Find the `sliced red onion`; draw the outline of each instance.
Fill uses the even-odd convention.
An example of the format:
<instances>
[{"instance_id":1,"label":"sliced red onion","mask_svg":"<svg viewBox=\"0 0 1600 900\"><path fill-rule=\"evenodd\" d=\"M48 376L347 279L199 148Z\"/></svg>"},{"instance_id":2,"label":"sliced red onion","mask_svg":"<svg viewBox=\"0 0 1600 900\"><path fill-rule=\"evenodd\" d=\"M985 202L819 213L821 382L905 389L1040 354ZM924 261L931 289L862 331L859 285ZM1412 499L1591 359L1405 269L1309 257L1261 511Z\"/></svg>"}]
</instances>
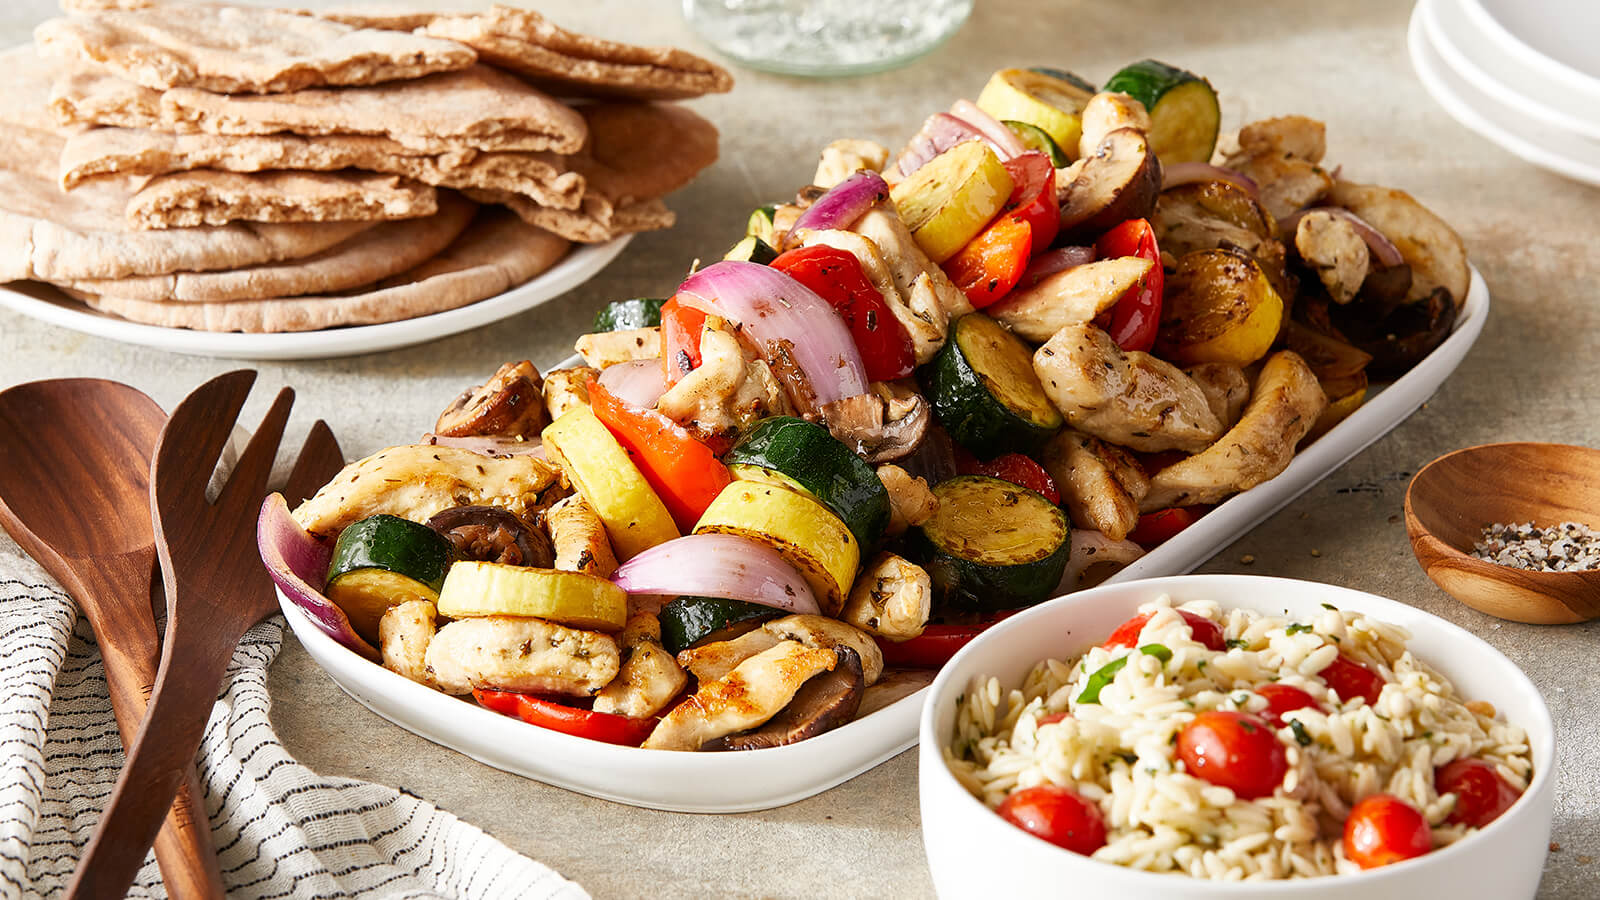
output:
<instances>
[{"instance_id":1,"label":"sliced red onion","mask_svg":"<svg viewBox=\"0 0 1600 900\"><path fill-rule=\"evenodd\" d=\"M681 537L650 548L627 561L613 574L613 581L631 594L704 596L740 600L800 614L821 614L812 590L801 574L770 546L738 535L709 533Z\"/></svg>"},{"instance_id":2,"label":"sliced red onion","mask_svg":"<svg viewBox=\"0 0 1600 900\"><path fill-rule=\"evenodd\" d=\"M645 409L653 409L661 396L667 389L662 362L658 357L644 360L634 360L611 365L604 369L598 379L598 383L620 399L633 406Z\"/></svg>"},{"instance_id":3,"label":"sliced red onion","mask_svg":"<svg viewBox=\"0 0 1600 900\"><path fill-rule=\"evenodd\" d=\"M1243 174L1231 169L1199 162L1178 162L1162 166L1163 183L1161 188L1165 190L1185 184L1209 181L1222 181L1232 184L1244 191L1253 199L1259 199L1259 187L1254 180Z\"/></svg>"},{"instance_id":4,"label":"sliced red onion","mask_svg":"<svg viewBox=\"0 0 1600 900\"><path fill-rule=\"evenodd\" d=\"M1026 150L1018 136L1009 128L968 100L960 99L953 104L951 114L978 130L1003 161L1019 156Z\"/></svg>"},{"instance_id":5,"label":"sliced red onion","mask_svg":"<svg viewBox=\"0 0 1600 900\"><path fill-rule=\"evenodd\" d=\"M901 177L909 176L935 157L952 147L967 140L982 139L983 135L973 126L953 115L946 113L936 113L928 118L918 133L911 138L906 147L890 168L897 171Z\"/></svg>"},{"instance_id":6,"label":"sliced red onion","mask_svg":"<svg viewBox=\"0 0 1600 900\"><path fill-rule=\"evenodd\" d=\"M1018 283L1019 287L1026 288L1053 274L1095 261L1097 257L1096 249L1091 246L1069 246L1052 250L1034 257Z\"/></svg>"},{"instance_id":7,"label":"sliced red onion","mask_svg":"<svg viewBox=\"0 0 1600 900\"><path fill-rule=\"evenodd\" d=\"M499 458L507 458L519 456L530 456L543 460L547 458L540 438L526 439L503 436L463 436L459 437L441 436L430 432L423 435L420 444L450 447Z\"/></svg>"},{"instance_id":8,"label":"sliced red onion","mask_svg":"<svg viewBox=\"0 0 1600 900\"><path fill-rule=\"evenodd\" d=\"M1144 555L1146 550L1130 540L1113 541L1098 530L1072 528L1070 534L1069 561L1058 587L1061 592L1069 592L1093 586ZM1084 577L1094 570L1090 579ZM1098 567L1113 566L1108 570Z\"/></svg>"},{"instance_id":9,"label":"sliced red onion","mask_svg":"<svg viewBox=\"0 0 1600 900\"><path fill-rule=\"evenodd\" d=\"M1380 231L1351 211L1342 207L1328 206L1302 209L1292 214L1280 223L1279 230L1285 241L1292 243L1299 223L1305 215L1315 210L1319 210L1344 219L1349 222L1367 245L1374 258L1385 268L1401 265L1404 261L1399 249Z\"/></svg>"},{"instance_id":10,"label":"sliced red onion","mask_svg":"<svg viewBox=\"0 0 1600 900\"><path fill-rule=\"evenodd\" d=\"M378 652L352 628L344 612L314 586L325 584L331 550L302 528L291 516L282 493L273 493L263 502L257 528L258 550L274 583L319 629L338 642L366 658L376 661L380 658Z\"/></svg>"},{"instance_id":11,"label":"sliced red onion","mask_svg":"<svg viewBox=\"0 0 1600 900\"><path fill-rule=\"evenodd\" d=\"M677 297L684 302L737 323L767 360L783 352L783 341L790 345L786 352L809 382L818 406L867 392L868 384L861 357L843 320L825 300L788 275L770 267L742 261L726 260L715 263L691 275L678 288Z\"/></svg>"},{"instance_id":12,"label":"sliced red onion","mask_svg":"<svg viewBox=\"0 0 1600 900\"><path fill-rule=\"evenodd\" d=\"M889 197L889 187L878 172L862 169L849 176L820 197L799 216L791 230L812 229L818 230L847 229L872 207Z\"/></svg>"}]
</instances>

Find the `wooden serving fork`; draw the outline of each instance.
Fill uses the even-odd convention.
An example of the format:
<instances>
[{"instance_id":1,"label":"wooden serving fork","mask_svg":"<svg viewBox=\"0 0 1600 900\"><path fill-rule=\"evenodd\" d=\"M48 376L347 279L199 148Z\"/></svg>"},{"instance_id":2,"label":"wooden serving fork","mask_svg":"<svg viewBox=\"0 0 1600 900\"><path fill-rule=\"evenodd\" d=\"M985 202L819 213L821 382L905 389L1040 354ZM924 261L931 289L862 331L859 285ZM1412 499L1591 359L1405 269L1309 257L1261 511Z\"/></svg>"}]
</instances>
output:
<instances>
[{"instance_id":1,"label":"wooden serving fork","mask_svg":"<svg viewBox=\"0 0 1600 900\"><path fill-rule=\"evenodd\" d=\"M197 749L228 663L244 632L277 610L274 592L256 547L256 519L293 399L293 389L281 390L214 502L206 500L206 488L256 376L251 369L220 375L195 390L174 409L156 444L151 469L151 504L158 555L166 588L168 620L158 675L148 711L93 838L80 858L68 897L123 898ZM343 458L327 426L319 421L310 433L289 481L291 503L315 490L343 466Z\"/></svg>"}]
</instances>

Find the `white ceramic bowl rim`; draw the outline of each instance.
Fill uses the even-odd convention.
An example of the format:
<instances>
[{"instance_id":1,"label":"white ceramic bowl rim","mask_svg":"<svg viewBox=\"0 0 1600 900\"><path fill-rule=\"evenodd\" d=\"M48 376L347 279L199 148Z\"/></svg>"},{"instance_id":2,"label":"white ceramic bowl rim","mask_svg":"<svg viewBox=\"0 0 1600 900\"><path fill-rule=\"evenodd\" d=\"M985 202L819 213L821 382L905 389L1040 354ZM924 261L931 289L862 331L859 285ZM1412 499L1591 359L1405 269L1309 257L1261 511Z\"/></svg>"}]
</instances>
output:
<instances>
[{"instance_id":1,"label":"white ceramic bowl rim","mask_svg":"<svg viewBox=\"0 0 1600 900\"><path fill-rule=\"evenodd\" d=\"M1092 604L1105 594L1142 590L1150 600L1167 593L1177 602L1183 602L1183 587L1199 580L1239 582L1242 590L1268 591L1285 584L1308 585L1318 592L1325 592L1336 607L1363 611L1390 623L1405 618L1426 620L1428 628L1436 628L1462 646L1464 655L1505 666L1540 703L1519 713L1516 722L1530 735L1535 775L1518 801L1494 823L1450 845L1414 859L1350 875L1253 883L1192 881L1184 885L1187 892L1214 890L1218 895L1312 893L1326 888L1330 877L1345 885L1354 881L1379 889L1386 880L1422 866L1442 867L1473 852L1521 807L1527 805L1554 773L1555 728L1541 694L1521 670L1496 649L1468 631L1417 608L1354 589L1295 579L1253 575L1206 574L1174 576L1095 588L1057 598L1013 616L980 635L949 661L930 687L919 731L924 745L933 740L941 752L950 735L934 733L943 699L966 688L954 682L965 658L981 654L984 646L1001 641L1012 631L1028 629L1034 620L1051 618L1051 611L1061 605ZM973 827L989 831L1002 830L1017 840L1038 841L1070 864L1097 866L1096 877L1126 881L1126 887L1154 892L1177 876L1126 868L1054 847L1009 824L966 790L941 761L931 773L925 755L919 778L934 777L960 793L959 814L972 817ZM1543 734L1543 742L1532 741L1534 734Z\"/></svg>"}]
</instances>

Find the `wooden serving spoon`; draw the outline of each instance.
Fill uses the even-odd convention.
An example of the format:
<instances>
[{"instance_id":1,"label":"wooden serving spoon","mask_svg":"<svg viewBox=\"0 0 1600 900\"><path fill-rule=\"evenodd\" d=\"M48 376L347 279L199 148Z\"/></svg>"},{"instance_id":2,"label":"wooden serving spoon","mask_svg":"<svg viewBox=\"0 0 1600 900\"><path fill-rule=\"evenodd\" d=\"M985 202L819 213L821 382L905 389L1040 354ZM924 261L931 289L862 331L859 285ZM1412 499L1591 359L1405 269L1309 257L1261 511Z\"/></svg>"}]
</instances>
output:
<instances>
[{"instance_id":1,"label":"wooden serving spoon","mask_svg":"<svg viewBox=\"0 0 1600 900\"><path fill-rule=\"evenodd\" d=\"M1600 617L1600 570L1553 572L1526 570L1478 559L1469 555L1486 525L1530 522L1543 528L1574 520L1600 531L1600 449L1556 444L1523 442L1479 445L1445 455L1424 466L1412 480L1405 498L1406 527L1415 553L1427 576L1454 598L1478 610L1503 619L1534 624L1572 624Z\"/></svg>"},{"instance_id":2,"label":"wooden serving spoon","mask_svg":"<svg viewBox=\"0 0 1600 900\"><path fill-rule=\"evenodd\" d=\"M100 645L112 706L125 747L133 745L157 674L161 647L152 612L151 591L155 552L149 489L150 460L166 416L156 403L138 390L116 382L94 379L60 379L22 384L0 392L0 526L67 591L87 617ZM154 844L163 879L173 898L222 897L223 891L209 823L191 758L186 778Z\"/></svg>"}]
</instances>

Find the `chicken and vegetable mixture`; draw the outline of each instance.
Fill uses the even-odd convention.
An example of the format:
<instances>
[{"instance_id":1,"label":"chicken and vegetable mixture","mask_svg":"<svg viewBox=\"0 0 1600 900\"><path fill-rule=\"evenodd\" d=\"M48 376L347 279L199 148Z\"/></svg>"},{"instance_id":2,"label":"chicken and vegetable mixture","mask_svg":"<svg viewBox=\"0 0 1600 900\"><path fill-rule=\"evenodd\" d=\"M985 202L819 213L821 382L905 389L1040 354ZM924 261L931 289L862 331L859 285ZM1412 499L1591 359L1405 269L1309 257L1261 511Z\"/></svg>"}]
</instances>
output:
<instances>
[{"instance_id":1,"label":"chicken and vegetable mixture","mask_svg":"<svg viewBox=\"0 0 1600 900\"><path fill-rule=\"evenodd\" d=\"M885 670L937 666L999 616L1096 581L1192 523L1211 505L1279 474L1300 446L1360 405L1370 379L1400 374L1445 338L1466 295L1470 270L1455 232L1405 193L1343 180L1323 165L1324 125L1297 115L1246 124L1227 151L1216 148L1220 117L1213 87L1196 75L1150 60L1126 67L1099 88L1060 70L1000 70L977 96L931 116L898 154L867 140L839 140L825 147L812 182L790 202L759 208L726 258L694 270L671 297L611 302L575 345L586 365L540 374L528 361L510 363L448 405L430 435L355 463L290 515L280 500L264 512L264 550L287 592L335 637L404 676L546 727L613 742L676 750L751 749L795 742L850 721Z\"/></svg>"}]
</instances>

